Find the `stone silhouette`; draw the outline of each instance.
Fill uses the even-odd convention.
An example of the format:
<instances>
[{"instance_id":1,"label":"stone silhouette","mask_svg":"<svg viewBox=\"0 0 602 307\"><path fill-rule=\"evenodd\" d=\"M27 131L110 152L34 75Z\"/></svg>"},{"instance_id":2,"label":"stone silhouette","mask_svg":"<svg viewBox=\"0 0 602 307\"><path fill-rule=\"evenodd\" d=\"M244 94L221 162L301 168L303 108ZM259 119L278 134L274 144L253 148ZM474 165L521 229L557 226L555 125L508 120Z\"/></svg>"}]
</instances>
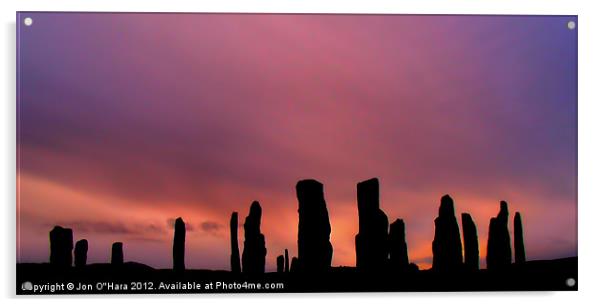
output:
<instances>
[{"instance_id":1,"label":"stone silhouette","mask_svg":"<svg viewBox=\"0 0 602 307\"><path fill-rule=\"evenodd\" d=\"M526 262L526 256L523 235L522 219L519 212L516 212L514 218L514 243L515 259L515 263L521 264Z\"/></svg>"},{"instance_id":2,"label":"stone silhouette","mask_svg":"<svg viewBox=\"0 0 602 307\"><path fill-rule=\"evenodd\" d=\"M449 195L445 195L441 199L438 216L435 220L435 235L432 243L433 259L432 266L433 270L446 273L460 270L463 266L462 255L462 247L458 224L455 216L453 200Z\"/></svg>"},{"instance_id":3,"label":"stone silhouette","mask_svg":"<svg viewBox=\"0 0 602 307\"><path fill-rule=\"evenodd\" d=\"M231 250L231 258L230 256L231 271L234 273L240 273L241 269L239 249L238 242L238 212L233 212L231 216L230 223L230 228Z\"/></svg>"},{"instance_id":4,"label":"stone silhouette","mask_svg":"<svg viewBox=\"0 0 602 307\"><path fill-rule=\"evenodd\" d=\"M285 249L285 253L284 258L285 256L285 261L284 272L288 273L289 272L290 272L289 260L289 256L288 249Z\"/></svg>"},{"instance_id":5,"label":"stone silhouette","mask_svg":"<svg viewBox=\"0 0 602 307\"><path fill-rule=\"evenodd\" d=\"M265 240L264 236L261 232L260 229L262 210L259 202L255 201L251 205L249 214L246 219L244 225L245 235L244 248L242 258L242 272L246 274L256 274L265 272L265 257L267 253L265 246Z\"/></svg>"},{"instance_id":6,"label":"stone silhouette","mask_svg":"<svg viewBox=\"0 0 602 307\"><path fill-rule=\"evenodd\" d=\"M464 264L466 269L470 271L479 271L479 254L478 237L476 225L471 217L469 213L461 213L464 245Z\"/></svg>"},{"instance_id":7,"label":"stone silhouette","mask_svg":"<svg viewBox=\"0 0 602 307\"><path fill-rule=\"evenodd\" d=\"M298 258L296 257L292 257L291 261L290 270L291 273L296 273L298 270Z\"/></svg>"},{"instance_id":8,"label":"stone silhouette","mask_svg":"<svg viewBox=\"0 0 602 307\"><path fill-rule=\"evenodd\" d=\"M279 255L276 260L277 264L277 272L279 273L283 273L284 271L284 257L283 255Z\"/></svg>"},{"instance_id":9,"label":"stone silhouette","mask_svg":"<svg viewBox=\"0 0 602 307\"><path fill-rule=\"evenodd\" d=\"M73 231L68 228L64 228L60 226L56 226L49 232L50 244L50 263L56 266L63 267L71 267L73 262L73 258L72 254L73 248Z\"/></svg>"},{"instance_id":10,"label":"stone silhouette","mask_svg":"<svg viewBox=\"0 0 602 307\"><path fill-rule=\"evenodd\" d=\"M85 239L83 239L76 242L74 250L74 259L75 267L82 267L86 266L87 262L88 241Z\"/></svg>"},{"instance_id":11,"label":"stone silhouette","mask_svg":"<svg viewBox=\"0 0 602 307\"><path fill-rule=\"evenodd\" d=\"M358 270L369 271L386 269L388 254L388 231L389 225L387 216L379 207L379 183L377 177L372 179L358 183L357 186L357 196L359 220L359 233L355 236L356 254L356 265Z\"/></svg>"},{"instance_id":12,"label":"stone silhouette","mask_svg":"<svg viewBox=\"0 0 602 307\"><path fill-rule=\"evenodd\" d=\"M121 242L115 242L112 244L111 263L113 265L121 265L124 263L123 248L123 243Z\"/></svg>"},{"instance_id":13,"label":"stone silhouette","mask_svg":"<svg viewBox=\"0 0 602 307\"><path fill-rule=\"evenodd\" d=\"M322 272L330 269L333 250L330 240L331 229L327 207L324 196L323 185L318 181L312 179L299 181L296 186L296 191L299 205L298 210L299 215L298 234L298 270L304 272Z\"/></svg>"},{"instance_id":14,"label":"stone silhouette","mask_svg":"<svg viewBox=\"0 0 602 307\"><path fill-rule=\"evenodd\" d=\"M398 271L408 269L409 263L407 248L407 244L405 238L405 225L403 219L397 219L390 225L389 238L389 245L390 265L391 269Z\"/></svg>"},{"instance_id":15,"label":"stone silhouette","mask_svg":"<svg viewBox=\"0 0 602 307\"><path fill-rule=\"evenodd\" d=\"M488 270L500 270L509 267L511 263L511 248L510 237L508 229L508 218L509 214L507 204L505 201L501 201L500 206L500 211L496 217L491 218L489 228L489 234L487 248L487 254L486 258Z\"/></svg>"},{"instance_id":16,"label":"stone silhouette","mask_svg":"<svg viewBox=\"0 0 602 307\"><path fill-rule=\"evenodd\" d=\"M178 217L175 221L174 228L173 253L173 269L177 271L185 271L185 243L186 229L185 224L182 218Z\"/></svg>"}]
</instances>

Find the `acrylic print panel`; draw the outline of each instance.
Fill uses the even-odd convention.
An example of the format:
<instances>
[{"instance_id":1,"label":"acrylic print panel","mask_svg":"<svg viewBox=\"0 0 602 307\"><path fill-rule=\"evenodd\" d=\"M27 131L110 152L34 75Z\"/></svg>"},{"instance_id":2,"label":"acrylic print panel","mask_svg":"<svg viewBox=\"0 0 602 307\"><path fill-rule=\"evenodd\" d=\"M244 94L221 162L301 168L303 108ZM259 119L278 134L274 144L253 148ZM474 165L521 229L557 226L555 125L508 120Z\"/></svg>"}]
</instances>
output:
<instances>
[{"instance_id":1,"label":"acrylic print panel","mask_svg":"<svg viewBox=\"0 0 602 307\"><path fill-rule=\"evenodd\" d=\"M78 13L22 12L17 14L18 140L17 293L22 294L288 292L546 290L577 290L577 16L348 15L244 14Z\"/></svg>"}]
</instances>

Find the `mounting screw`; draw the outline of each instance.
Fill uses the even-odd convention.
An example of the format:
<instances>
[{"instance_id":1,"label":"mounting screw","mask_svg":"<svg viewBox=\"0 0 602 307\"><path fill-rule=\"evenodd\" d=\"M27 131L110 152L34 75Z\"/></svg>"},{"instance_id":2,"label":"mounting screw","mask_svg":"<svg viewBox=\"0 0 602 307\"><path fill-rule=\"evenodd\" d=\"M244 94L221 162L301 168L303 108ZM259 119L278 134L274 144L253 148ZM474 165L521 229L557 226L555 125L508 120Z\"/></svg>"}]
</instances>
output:
<instances>
[{"instance_id":1,"label":"mounting screw","mask_svg":"<svg viewBox=\"0 0 602 307\"><path fill-rule=\"evenodd\" d=\"M568 29L571 30L575 29L576 25L577 24L573 21L569 21L567 24Z\"/></svg>"},{"instance_id":2,"label":"mounting screw","mask_svg":"<svg viewBox=\"0 0 602 307\"><path fill-rule=\"evenodd\" d=\"M573 278L568 278L566 281L566 285L569 287L574 287L576 283L576 280Z\"/></svg>"}]
</instances>

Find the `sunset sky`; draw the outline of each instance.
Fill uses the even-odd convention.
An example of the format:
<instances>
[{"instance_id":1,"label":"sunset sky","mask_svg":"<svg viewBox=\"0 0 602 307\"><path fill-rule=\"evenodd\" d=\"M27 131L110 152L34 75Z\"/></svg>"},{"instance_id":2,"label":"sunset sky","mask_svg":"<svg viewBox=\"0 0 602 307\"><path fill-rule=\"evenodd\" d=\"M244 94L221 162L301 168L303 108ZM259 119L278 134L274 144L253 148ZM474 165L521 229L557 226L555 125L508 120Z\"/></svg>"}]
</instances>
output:
<instances>
[{"instance_id":1,"label":"sunset sky","mask_svg":"<svg viewBox=\"0 0 602 307\"><path fill-rule=\"evenodd\" d=\"M358 230L356 183L376 176L380 179L381 206L391 221L404 218L410 259L422 268L430 268L434 221L442 194L453 196L458 220L461 212L469 212L477 223L482 260L485 256L489 218L497 214L500 200L507 200L511 214L519 210L523 218L527 259L548 259L577 255L577 31L566 26L577 17L513 16L292 15L23 13L18 16L18 183L17 262L48 262L49 252L48 232L55 224L73 228L75 240L89 239L89 262L109 262L111 242L123 241L125 259L161 268L171 267L172 221L180 215L187 222L186 263L188 268L229 269L229 219L232 211L238 211L241 226L254 199L263 206L262 230L267 241L267 270L275 270L275 257L288 248L292 256L297 256L297 203L294 186L299 179L313 178L323 182L332 227L333 265L355 266L354 238ZM25 16L34 19L30 27L21 24ZM241 253L244 234L239 228Z\"/></svg>"}]
</instances>

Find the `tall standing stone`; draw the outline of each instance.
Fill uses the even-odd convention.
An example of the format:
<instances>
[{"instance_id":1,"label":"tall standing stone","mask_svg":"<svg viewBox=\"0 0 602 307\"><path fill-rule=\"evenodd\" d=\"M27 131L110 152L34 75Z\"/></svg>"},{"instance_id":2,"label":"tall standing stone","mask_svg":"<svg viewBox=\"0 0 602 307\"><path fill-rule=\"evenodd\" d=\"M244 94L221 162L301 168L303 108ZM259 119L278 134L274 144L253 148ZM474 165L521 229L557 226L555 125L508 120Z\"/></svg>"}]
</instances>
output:
<instances>
[{"instance_id":1,"label":"tall standing stone","mask_svg":"<svg viewBox=\"0 0 602 307\"><path fill-rule=\"evenodd\" d=\"M479 271L479 254L478 237L476 225L471 217L469 213L461 213L462 222L462 226L464 243L464 264L466 269L470 271Z\"/></svg>"},{"instance_id":2,"label":"tall standing stone","mask_svg":"<svg viewBox=\"0 0 602 307\"><path fill-rule=\"evenodd\" d=\"M296 186L296 191L299 205L298 210L299 215L298 234L298 270L301 272L321 272L329 270L331 265L333 250L330 240L331 229L327 207L324 196L323 185L318 181L310 179L299 181Z\"/></svg>"},{"instance_id":3,"label":"tall standing stone","mask_svg":"<svg viewBox=\"0 0 602 307\"><path fill-rule=\"evenodd\" d=\"M510 266L511 262L511 246L510 237L508 229L508 218L509 214L507 204L505 201L501 201L498 215L490 219L489 233L487 249L487 270L501 270Z\"/></svg>"},{"instance_id":4,"label":"tall standing stone","mask_svg":"<svg viewBox=\"0 0 602 307\"><path fill-rule=\"evenodd\" d=\"M111 263L113 265L121 265L124 263L123 248L123 243L121 242L115 242L112 244Z\"/></svg>"},{"instance_id":5,"label":"tall standing stone","mask_svg":"<svg viewBox=\"0 0 602 307\"><path fill-rule=\"evenodd\" d=\"M390 225L389 238L389 248L391 269L398 271L407 269L409 265L409 261L407 249L407 244L405 238L405 225L403 219L397 219Z\"/></svg>"},{"instance_id":6,"label":"tall standing stone","mask_svg":"<svg viewBox=\"0 0 602 307\"><path fill-rule=\"evenodd\" d=\"M288 249L285 249L285 263L284 272L288 273L289 272L290 272L289 260L289 256Z\"/></svg>"},{"instance_id":7,"label":"tall standing stone","mask_svg":"<svg viewBox=\"0 0 602 307\"><path fill-rule=\"evenodd\" d=\"M83 239L76 242L74 252L74 257L75 267L82 267L86 266L87 262L88 241L85 239Z\"/></svg>"},{"instance_id":8,"label":"tall standing stone","mask_svg":"<svg viewBox=\"0 0 602 307\"><path fill-rule=\"evenodd\" d=\"M71 267L73 262L73 258L72 254L73 250L73 233L72 229L66 228L60 226L56 226L49 232L50 244L50 263L56 266L63 267Z\"/></svg>"},{"instance_id":9,"label":"tall standing stone","mask_svg":"<svg viewBox=\"0 0 602 307\"><path fill-rule=\"evenodd\" d=\"M182 218L178 217L175 221L174 228L173 253L173 269L177 271L185 271L185 243L186 229L185 224Z\"/></svg>"},{"instance_id":10,"label":"tall standing stone","mask_svg":"<svg viewBox=\"0 0 602 307\"><path fill-rule=\"evenodd\" d=\"M432 266L433 270L441 272L452 272L460 270L463 266L462 255L462 247L457 220L455 216L453 200L449 195L445 195L441 199L438 216L435 220L435 236L432 244L433 258L433 262Z\"/></svg>"},{"instance_id":11,"label":"tall standing stone","mask_svg":"<svg viewBox=\"0 0 602 307\"><path fill-rule=\"evenodd\" d=\"M264 236L260 231L260 227L262 211L260 204L256 200L251 205L249 214L246 219L244 225L245 235L244 248L242 258L242 272L248 274L256 274L265 272L265 257L267 253L265 246L265 240Z\"/></svg>"},{"instance_id":12,"label":"tall standing stone","mask_svg":"<svg viewBox=\"0 0 602 307\"><path fill-rule=\"evenodd\" d=\"M241 269L239 249L238 242L238 212L233 212L231 216L230 223L230 228L231 250L231 255L230 259L231 267L231 271L234 273L240 273Z\"/></svg>"},{"instance_id":13,"label":"tall standing stone","mask_svg":"<svg viewBox=\"0 0 602 307\"><path fill-rule=\"evenodd\" d=\"M279 273L283 273L284 271L284 257L283 255L279 255L276 260L277 264L277 272Z\"/></svg>"},{"instance_id":14,"label":"tall standing stone","mask_svg":"<svg viewBox=\"0 0 602 307\"><path fill-rule=\"evenodd\" d=\"M386 268L388 256L388 231L389 225L387 216L379 207L379 183L377 177L372 179L358 183L357 186L357 195L359 222L359 233L355 236L356 254L356 265L358 270L369 271L382 270Z\"/></svg>"},{"instance_id":15,"label":"tall standing stone","mask_svg":"<svg viewBox=\"0 0 602 307\"><path fill-rule=\"evenodd\" d=\"M523 232L522 219L520 213L516 211L514 218L514 241L515 259L515 263L521 264L526 262L526 256L523 236Z\"/></svg>"}]
</instances>

